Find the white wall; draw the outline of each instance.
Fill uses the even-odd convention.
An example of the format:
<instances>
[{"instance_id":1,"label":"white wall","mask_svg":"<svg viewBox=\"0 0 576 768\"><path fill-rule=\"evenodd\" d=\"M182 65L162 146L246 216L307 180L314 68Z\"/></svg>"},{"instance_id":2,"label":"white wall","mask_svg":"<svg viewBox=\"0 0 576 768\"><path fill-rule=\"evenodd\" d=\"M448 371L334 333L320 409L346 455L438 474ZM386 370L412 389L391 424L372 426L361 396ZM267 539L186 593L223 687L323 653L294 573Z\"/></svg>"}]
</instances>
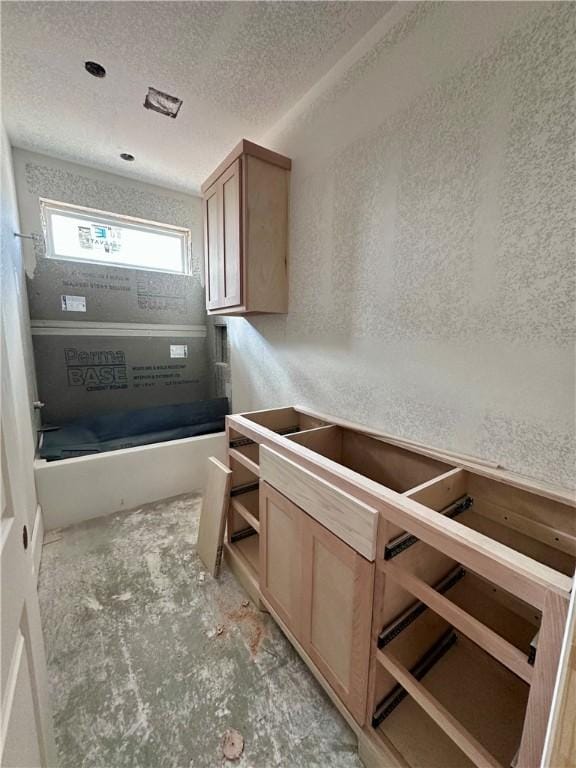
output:
<instances>
[{"instance_id":1,"label":"white wall","mask_svg":"<svg viewBox=\"0 0 576 768\"><path fill-rule=\"evenodd\" d=\"M37 505L33 472L33 464L35 449L34 412L32 404L36 396L27 305L21 242L13 233L20 232L10 145L4 127L0 125L1 141L1 174L0 191L1 195L0 248L1 273L0 278L1 292L0 303L1 307L2 347L0 354L0 365L2 369L2 393L0 407L2 411L2 421L10 418L16 438L11 448L17 460L13 464L18 473L11 484L14 506L24 511L29 531L33 532ZM10 387L19 395L13 407L9 396L11 391Z\"/></svg>"},{"instance_id":2,"label":"white wall","mask_svg":"<svg viewBox=\"0 0 576 768\"><path fill-rule=\"evenodd\" d=\"M456 2L452 3L401 3L261 141L293 158L290 225L290 311L287 316L229 320L232 349L234 411L298 403L436 446L493 459L518 472L567 485L574 482L574 331L574 153L576 120L573 87L576 76L573 37L576 8L573 4Z\"/></svg>"}]
</instances>

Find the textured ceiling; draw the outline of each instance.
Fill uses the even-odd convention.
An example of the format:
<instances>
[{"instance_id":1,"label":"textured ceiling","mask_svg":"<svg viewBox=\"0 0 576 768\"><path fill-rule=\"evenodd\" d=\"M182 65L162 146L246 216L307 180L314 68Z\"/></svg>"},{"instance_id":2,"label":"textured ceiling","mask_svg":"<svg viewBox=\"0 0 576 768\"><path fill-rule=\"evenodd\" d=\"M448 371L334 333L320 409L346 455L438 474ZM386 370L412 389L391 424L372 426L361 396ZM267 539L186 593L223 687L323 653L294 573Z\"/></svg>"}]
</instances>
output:
<instances>
[{"instance_id":1,"label":"textured ceiling","mask_svg":"<svg viewBox=\"0 0 576 768\"><path fill-rule=\"evenodd\" d=\"M146 181L193 192L241 137L257 140L380 19L393 3L369 2L165 2L3 2L1 7L3 120L14 145ZM149 85L183 99L183 104L176 121L142 107ZM105 79L97 79L84 72L85 60L99 61L108 71ZM121 151L134 154L137 160L130 165L118 158Z\"/></svg>"}]
</instances>

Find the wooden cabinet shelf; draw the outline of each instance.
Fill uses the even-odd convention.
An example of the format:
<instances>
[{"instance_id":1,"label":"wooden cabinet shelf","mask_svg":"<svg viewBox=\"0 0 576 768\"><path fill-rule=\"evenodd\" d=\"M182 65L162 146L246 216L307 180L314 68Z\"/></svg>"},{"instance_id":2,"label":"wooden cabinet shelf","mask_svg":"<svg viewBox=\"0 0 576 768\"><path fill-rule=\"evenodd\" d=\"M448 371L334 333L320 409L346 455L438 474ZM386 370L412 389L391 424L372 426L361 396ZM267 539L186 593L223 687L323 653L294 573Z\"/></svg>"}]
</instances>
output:
<instances>
[{"instance_id":1,"label":"wooden cabinet shelf","mask_svg":"<svg viewBox=\"0 0 576 768\"><path fill-rule=\"evenodd\" d=\"M289 174L291 166L290 159L243 139L206 181L203 185L206 280L206 306L209 314L241 315L261 313L286 313L288 309L287 260Z\"/></svg>"},{"instance_id":2,"label":"wooden cabinet shelf","mask_svg":"<svg viewBox=\"0 0 576 768\"><path fill-rule=\"evenodd\" d=\"M239 540L231 545L232 549L240 555L251 571L255 579L258 579L259 567L259 539L258 535L252 535Z\"/></svg>"},{"instance_id":3,"label":"wooden cabinet shelf","mask_svg":"<svg viewBox=\"0 0 576 768\"><path fill-rule=\"evenodd\" d=\"M236 512L255 530L259 532L260 528L259 519L259 490L254 490L231 498L231 507Z\"/></svg>"},{"instance_id":4,"label":"wooden cabinet shelf","mask_svg":"<svg viewBox=\"0 0 576 768\"><path fill-rule=\"evenodd\" d=\"M377 660L385 675L404 686L409 696L441 729L473 766L509 766L519 746L527 703L529 687L474 644L458 633L456 641L419 681L396 659L391 651L378 651ZM439 756L444 752L444 765L450 764L450 755L455 752L444 743L435 749ZM386 718L379 726L386 735ZM403 707L404 701L397 706Z\"/></svg>"},{"instance_id":5,"label":"wooden cabinet shelf","mask_svg":"<svg viewBox=\"0 0 576 768\"><path fill-rule=\"evenodd\" d=\"M243 418L259 426L285 436L302 431L314 429L318 427L329 426L329 423L321 419L304 414L292 407L282 408L253 412L245 414Z\"/></svg>"},{"instance_id":6,"label":"wooden cabinet shelf","mask_svg":"<svg viewBox=\"0 0 576 768\"><path fill-rule=\"evenodd\" d=\"M256 443L246 445L237 447L238 448L229 448L229 457L243 465L247 469L255 476L259 477L259 447Z\"/></svg>"},{"instance_id":7,"label":"wooden cabinet shelf","mask_svg":"<svg viewBox=\"0 0 576 768\"><path fill-rule=\"evenodd\" d=\"M234 542L227 541L224 545L224 552L226 561L230 568L253 601L258 605L260 596L259 581L259 539L258 534L254 533L253 535L247 536Z\"/></svg>"}]
</instances>

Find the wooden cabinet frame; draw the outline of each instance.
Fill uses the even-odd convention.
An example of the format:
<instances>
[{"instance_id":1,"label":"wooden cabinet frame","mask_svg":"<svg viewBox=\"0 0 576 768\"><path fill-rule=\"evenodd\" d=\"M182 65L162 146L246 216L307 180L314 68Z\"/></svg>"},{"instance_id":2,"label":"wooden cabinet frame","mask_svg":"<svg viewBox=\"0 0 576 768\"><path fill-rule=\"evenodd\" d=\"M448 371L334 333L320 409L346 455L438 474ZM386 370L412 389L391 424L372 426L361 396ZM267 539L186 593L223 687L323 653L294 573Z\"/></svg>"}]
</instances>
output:
<instances>
[{"instance_id":1,"label":"wooden cabinet frame","mask_svg":"<svg viewBox=\"0 0 576 768\"><path fill-rule=\"evenodd\" d=\"M414 706L426 712L425 740L437 732L454 747L464 764L503 766L514 758L517 768L540 768L546 734L570 733L574 726L574 711L563 708L565 723L549 719L562 642L567 649L574 640L566 636L568 603L575 584L573 566L576 554L575 501L571 491L531 481L469 457L452 455L305 409L293 407L227 416L230 458L260 477L260 490L301 513L298 535L302 537L302 577L293 590L302 592L299 610L284 616L266 593L266 577L262 571L266 556L260 541L260 587L265 601L292 642L359 737L361 755L370 768L385 765L406 768L411 764L403 749L370 724L376 703L399 683ZM400 628L400 646L379 647L380 635L417 605L416 618L423 613L441 636L446 626L461 636L462 653L445 657L454 684L460 685L460 666L470 648L482 655L482 664L502 681L513 679L525 694L510 702L516 709L516 720L505 745L475 726L482 712L462 717L438 691L438 676L418 678L414 664L420 650ZM367 601L373 629L359 632L357 637L368 638L370 661L369 681L360 671L358 687L342 684L342 653L335 663L327 639L313 629L329 592L330 557L334 566L353 574L353 599L344 593L343 604L352 604L361 618ZM467 587L440 587L456 564L478 594L465 600ZM475 498L472 510L466 503L454 519L445 511L470 496ZM386 462L395 469L389 485L377 476L390 471ZM403 450L421 457L416 461L403 462ZM368 451L366 460L350 452L359 446ZM355 570L363 560L372 574ZM378 523L370 527L370 510L376 513ZM540 629L537 643L532 631L535 620ZM425 647L428 628L418 639ZM366 658L361 641L355 651ZM362 706L362 691L367 692L367 707ZM506 704L507 682L500 700ZM347 432L356 433L359 439L349 440ZM530 624L520 632L520 619ZM351 625L358 626L364 620L356 617ZM282 492L267 486L268 480Z\"/></svg>"}]
</instances>

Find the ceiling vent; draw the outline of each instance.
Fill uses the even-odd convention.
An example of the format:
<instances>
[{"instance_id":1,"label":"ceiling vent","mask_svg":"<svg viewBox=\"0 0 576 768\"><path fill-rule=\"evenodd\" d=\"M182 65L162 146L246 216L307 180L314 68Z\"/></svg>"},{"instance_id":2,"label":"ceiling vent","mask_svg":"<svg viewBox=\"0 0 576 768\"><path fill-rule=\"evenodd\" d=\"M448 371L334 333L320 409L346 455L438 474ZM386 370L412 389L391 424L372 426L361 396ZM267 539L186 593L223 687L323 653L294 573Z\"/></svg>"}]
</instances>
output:
<instances>
[{"instance_id":1,"label":"ceiling vent","mask_svg":"<svg viewBox=\"0 0 576 768\"><path fill-rule=\"evenodd\" d=\"M144 107L158 112L164 115L172 118L176 118L182 104L182 100L178 98L162 92L150 86L144 102Z\"/></svg>"}]
</instances>

